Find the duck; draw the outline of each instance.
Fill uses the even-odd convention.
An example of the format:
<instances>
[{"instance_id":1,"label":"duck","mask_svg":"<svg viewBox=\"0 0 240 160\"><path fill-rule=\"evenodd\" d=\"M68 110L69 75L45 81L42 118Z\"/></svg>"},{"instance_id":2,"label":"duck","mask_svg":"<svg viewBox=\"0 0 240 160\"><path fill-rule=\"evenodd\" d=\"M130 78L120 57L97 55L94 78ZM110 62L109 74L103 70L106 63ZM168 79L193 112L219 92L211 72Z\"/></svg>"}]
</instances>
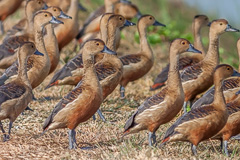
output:
<instances>
[{"instance_id":1,"label":"duck","mask_svg":"<svg viewBox=\"0 0 240 160\"><path fill-rule=\"evenodd\" d=\"M196 96L197 95L205 91L213 85L213 73L215 68L219 63L219 39L220 35L221 35L226 32L239 32L239 30L234 28L230 26L227 20L223 19L219 19L211 22L209 33L209 47L207 53L202 61L186 68L181 72L181 79L185 96L184 107L183 105L184 111L185 112L187 112L187 104L188 100L191 103Z\"/></svg>"},{"instance_id":2,"label":"duck","mask_svg":"<svg viewBox=\"0 0 240 160\"><path fill-rule=\"evenodd\" d=\"M17 23L17 24L13 26L11 30L8 31L6 37L3 39L5 40L14 35L16 35L33 34L33 20L34 14L38 11L42 9L47 9L48 7L44 1L42 0L28 0L25 5L25 18L24 18Z\"/></svg>"},{"instance_id":3,"label":"duck","mask_svg":"<svg viewBox=\"0 0 240 160\"><path fill-rule=\"evenodd\" d=\"M0 32L2 36L4 33L3 21L10 15L12 14L18 9L22 2L22 0L2 0L0 3L0 9L1 7L0 16Z\"/></svg>"},{"instance_id":4,"label":"duck","mask_svg":"<svg viewBox=\"0 0 240 160\"><path fill-rule=\"evenodd\" d=\"M61 8L63 12L67 12L68 9L71 3L71 0L44 0L47 5L52 6L57 6ZM80 3L79 2L78 7L79 9L85 12L88 10Z\"/></svg>"},{"instance_id":5,"label":"duck","mask_svg":"<svg viewBox=\"0 0 240 160\"><path fill-rule=\"evenodd\" d=\"M65 25L61 25L57 26L54 30L57 38L59 49L59 51L61 51L63 47L70 43L76 36L78 32L79 26L78 9L79 11L78 4L79 4L78 0L71 0L71 3L69 8L67 12L67 16L68 15L72 17L72 19L61 19L61 21L63 21Z\"/></svg>"},{"instance_id":6,"label":"duck","mask_svg":"<svg viewBox=\"0 0 240 160\"><path fill-rule=\"evenodd\" d=\"M35 43L37 48L40 52L45 54L45 56L41 56L33 55L28 58L27 68L28 72L27 70L28 77L33 89L35 88L42 83L44 79L48 76L51 66L49 57L45 47L45 44L43 34L43 29L45 28L47 33L51 33L51 31L46 30L49 29L44 27L52 23L55 24L63 24L63 22L59 20L56 19L50 12L44 11L40 11L35 14L34 19L34 36L35 40L34 43ZM0 78L0 84L2 84L8 79L15 76L18 69L18 63L15 63L7 69ZM41 68L41 70L38 69Z\"/></svg>"},{"instance_id":7,"label":"duck","mask_svg":"<svg viewBox=\"0 0 240 160\"><path fill-rule=\"evenodd\" d=\"M81 51L81 49L79 54L78 54L71 60L66 64L65 64L63 68L57 72L55 74L51 80L50 81L50 82L45 89L47 89L53 86L58 85L74 85L76 86L82 78L83 74L82 56ZM103 15L101 19L101 28L100 37L103 41L107 42L107 26L109 18L109 17L113 15L112 13L107 13ZM103 56L103 54L100 54L95 57L96 62L102 60ZM134 25L134 24L128 21L127 21L126 25ZM114 33L118 33L119 31L119 29L115 30L110 32ZM116 38L114 38L115 45L117 43L116 40ZM126 19L121 16L122 20L124 19ZM116 36L118 35L116 34L115 34Z\"/></svg>"},{"instance_id":8,"label":"duck","mask_svg":"<svg viewBox=\"0 0 240 160\"><path fill-rule=\"evenodd\" d=\"M31 42L26 42L20 46L17 52L18 58L19 68L17 78L12 81L4 85L0 86L0 104L1 102L0 109L0 128L3 133L3 141L7 141L10 139L10 135L13 122L15 121L18 116L23 110L27 108L28 104L32 101L33 97L32 88L26 73L27 59L30 55L35 54L41 56L45 56L37 50L35 45ZM6 133L1 122L1 120L5 120L3 119L10 119L8 134L6 134Z\"/></svg>"},{"instance_id":9,"label":"duck","mask_svg":"<svg viewBox=\"0 0 240 160\"><path fill-rule=\"evenodd\" d=\"M57 129L62 128L69 128L69 149L74 149L77 147L75 135L76 135L75 129L79 124L84 122L88 120L97 110L100 106L103 100L101 87L95 71L94 64L94 57L97 53L102 52L109 54L116 54L116 53L107 48L102 40L98 39L94 39L88 41L84 43L83 48L83 54L84 76L82 82L79 86L75 88L71 91L63 98L60 101L55 107L49 117L45 121L43 125L43 133L49 130Z\"/></svg>"},{"instance_id":10,"label":"duck","mask_svg":"<svg viewBox=\"0 0 240 160\"><path fill-rule=\"evenodd\" d=\"M170 65L168 77L168 85L163 88L160 92L148 98L144 101L127 121L124 127L123 137L130 134L138 132L142 130L149 130L148 139L149 145L151 146L156 143L156 137L155 133L160 126L161 125L167 123L173 119L178 113L181 109L184 102L184 94L180 79L178 63L179 55L187 51L197 53L201 53L200 51L195 49L189 41L185 39L180 38L175 40L171 43L169 52Z\"/></svg>"},{"instance_id":11,"label":"duck","mask_svg":"<svg viewBox=\"0 0 240 160\"><path fill-rule=\"evenodd\" d=\"M221 146L223 150L224 153L228 156L230 156L228 150L228 142L230 138L239 134L240 134L240 100L240 96L239 98L240 91L239 91L235 93L237 97L235 100L228 103L226 105L229 116L227 121L224 127L214 136L210 139L217 139L221 140Z\"/></svg>"},{"instance_id":12,"label":"duck","mask_svg":"<svg viewBox=\"0 0 240 160\"><path fill-rule=\"evenodd\" d=\"M135 81L136 80L144 76L152 68L154 60L154 56L151 48L147 40L147 35L146 31L147 27L152 25L155 26L164 26L165 28L165 25L160 23L156 21L154 17L150 15L143 15L138 21L138 26L137 24L138 31L140 38L140 50L138 53L134 54L130 54L120 57L121 62L122 60L123 66L123 74L122 78L120 82L120 98L123 99L125 98L125 88L129 82Z\"/></svg>"},{"instance_id":13,"label":"duck","mask_svg":"<svg viewBox=\"0 0 240 160\"><path fill-rule=\"evenodd\" d=\"M224 79L229 77L237 73L230 65L225 64L221 64L216 67L214 71L214 83L215 87L214 100L211 104L205 105L199 108L193 109L188 112L183 114L177 121L179 123L173 125L167 130L160 146L161 147L166 144L170 142L179 141L186 141L191 143L192 153L197 157L197 145L201 142L210 138L219 132L225 125L228 119L228 112L223 94L222 87L222 83Z\"/></svg>"},{"instance_id":14,"label":"duck","mask_svg":"<svg viewBox=\"0 0 240 160\"><path fill-rule=\"evenodd\" d=\"M128 20L132 19L134 17L140 17L141 15L141 14L137 7L130 2L126 0L104 0L104 6L99 7L96 11L90 14L90 15L85 21L83 26L78 33L76 37L76 38L79 42L83 42L87 39L93 35L91 34L97 33L100 29L100 23L101 15L105 13L123 14L124 17L128 17ZM115 3L116 4L118 4L118 7L114 10ZM126 10L127 7L127 11L126 13L123 11L121 10ZM84 38L83 35L86 35ZM134 14L135 12L135 16Z\"/></svg>"},{"instance_id":15,"label":"duck","mask_svg":"<svg viewBox=\"0 0 240 160\"><path fill-rule=\"evenodd\" d=\"M206 54L206 52L203 46L201 38L201 29L204 27L209 25L209 18L205 15L196 15L193 20L192 24L192 28L194 37L194 47L201 51L203 53L201 54L185 55L179 59L179 67L180 73L185 68L199 62L203 59ZM153 91L159 89L165 85L167 80L167 76L169 68L169 63L165 68L164 67L160 73L159 73L157 77L154 81L154 84L150 87L150 91Z\"/></svg>"},{"instance_id":16,"label":"duck","mask_svg":"<svg viewBox=\"0 0 240 160\"><path fill-rule=\"evenodd\" d=\"M237 97L235 93L240 89L240 77L238 76L233 76L235 77L230 77L225 80L224 79L223 86L223 92L225 99L226 103L229 103L233 101ZM203 94L203 96L196 101L192 106L192 108L197 108L202 106L203 105L212 103L212 102L214 98L214 87L211 87L207 92ZM240 64L240 37L237 41L237 50L239 58L239 64ZM240 71L240 65L239 65L238 70L239 73Z\"/></svg>"}]
</instances>

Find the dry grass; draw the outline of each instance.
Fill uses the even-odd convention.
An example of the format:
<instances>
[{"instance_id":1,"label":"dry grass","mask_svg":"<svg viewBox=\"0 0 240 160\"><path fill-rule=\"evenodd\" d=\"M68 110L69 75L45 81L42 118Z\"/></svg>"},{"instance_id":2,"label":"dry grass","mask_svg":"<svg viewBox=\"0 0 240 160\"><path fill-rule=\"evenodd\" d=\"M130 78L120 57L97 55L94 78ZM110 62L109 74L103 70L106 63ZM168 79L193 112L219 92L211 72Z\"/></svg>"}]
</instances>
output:
<instances>
[{"instance_id":1,"label":"dry grass","mask_svg":"<svg viewBox=\"0 0 240 160\"><path fill-rule=\"evenodd\" d=\"M73 150L68 150L68 140L67 129L56 130L47 132L44 136L39 136L42 131L42 124L51 112L53 108L63 96L69 92L72 88L71 86L64 86L54 87L45 91L44 88L52 76L51 74L34 92L37 101L33 101L29 106L35 111L24 111L24 115L20 115L14 123L10 141L6 142L0 142L0 159L87 159L196 159L192 156L189 143L171 143L161 149L149 147L147 141L147 132L143 131L137 134L126 136L122 141L121 136L123 131L123 127L126 121L139 105L148 97L157 92L150 92L149 87L158 73L167 63L167 59L168 43L157 45L152 47L156 58L154 66L148 74L139 80L129 84L126 89L126 100L120 100L119 95L118 88L105 100L101 107L102 111L106 118L110 123L103 123L97 116L97 121L89 120L85 123L79 125L76 129L77 133L76 137L79 149ZM215 141L202 142L198 147L198 158L203 159L228 159L224 155L220 153L220 143ZM119 51L129 53L134 52L138 50L138 45L133 42L133 39L121 42L125 46ZM231 140L229 144L229 150L233 152L232 159L239 159L240 154L239 143L238 141ZM159 143L165 131L175 120L160 127L156 134ZM65 57L67 53L71 53L71 57L77 53L72 53L73 44L71 44L63 50L61 57ZM91 150L85 150L80 148L89 146L95 148ZM124 31L125 36L127 31L134 32L135 28L130 28ZM4 127L7 129L8 120L4 120ZM6 23L10 25L12 19L8 19ZM51 100L46 100L45 97L51 97ZM60 66L64 65L61 62Z\"/></svg>"}]
</instances>

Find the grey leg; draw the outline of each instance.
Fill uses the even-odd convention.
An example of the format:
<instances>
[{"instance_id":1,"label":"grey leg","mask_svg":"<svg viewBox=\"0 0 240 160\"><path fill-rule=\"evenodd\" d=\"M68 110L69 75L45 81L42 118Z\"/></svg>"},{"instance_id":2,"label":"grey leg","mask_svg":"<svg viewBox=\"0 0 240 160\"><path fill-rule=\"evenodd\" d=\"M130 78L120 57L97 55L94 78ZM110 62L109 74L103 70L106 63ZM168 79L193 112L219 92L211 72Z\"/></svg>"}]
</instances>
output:
<instances>
[{"instance_id":1,"label":"grey leg","mask_svg":"<svg viewBox=\"0 0 240 160\"><path fill-rule=\"evenodd\" d=\"M227 145L228 141L226 140L224 140L223 143L223 150L225 154L229 157L228 148L227 150L228 143Z\"/></svg>"},{"instance_id":2,"label":"grey leg","mask_svg":"<svg viewBox=\"0 0 240 160\"><path fill-rule=\"evenodd\" d=\"M4 22L0 21L0 35L3 35L4 34L4 30L3 23Z\"/></svg>"},{"instance_id":3,"label":"grey leg","mask_svg":"<svg viewBox=\"0 0 240 160\"><path fill-rule=\"evenodd\" d=\"M6 133L0 120L0 128L3 134L3 142L6 138Z\"/></svg>"},{"instance_id":4,"label":"grey leg","mask_svg":"<svg viewBox=\"0 0 240 160\"><path fill-rule=\"evenodd\" d=\"M76 149L77 148L76 139L75 140L76 133L74 129L73 130L69 130L69 136L68 134L69 138L69 149Z\"/></svg>"},{"instance_id":5,"label":"grey leg","mask_svg":"<svg viewBox=\"0 0 240 160\"><path fill-rule=\"evenodd\" d=\"M197 151L196 146L192 144L191 147L192 153L195 155L193 156L197 156Z\"/></svg>"},{"instance_id":6,"label":"grey leg","mask_svg":"<svg viewBox=\"0 0 240 160\"><path fill-rule=\"evenodd\" d=\"M124 99L125 97L125 88L122 86L120 86L120 99Z\"/></svg>"},{"instance_id":7,"label":"grey leg","mask_svg":"<svg viewBox=\"0 0 240 160\"><path fill-rule=\"evenodd\" d=\"M96 118L95 113L92 117L95 122Z\"/></svg>"},{"instance_id":8,"label":"grey leg","mask_svg":"<svg viewBox=\"0 0 240 160\"><path fill-rule=\"evenodd\" d=\"M156 142L156 137L155 132L149 132L148 139L149 143L149 147L150 145L152 147Z\"/></svg>"},{"instance_id":9,"label":"grey leg","mask_svg":"<svg viewBox=\"0 0 240 160\"><path fill-rule=\"evenodd\" d=\"M11 131L13 122L10 121L9 123L9 127L8 134L5 136L3 142L4 140L4 142L9 140L10 138Z\"/></svg>"},{"instance_id":10,"label":"grey leg","mask_svg":"<svg viewBox=\"0 0 240 160\"><path fill-rule=\"evenodd\" d=\"M187 102L184 101L183 107L184 113L187 113Z\"/></svg>"},{"instance_id":11,"label":"grey leg","mask_svg":"<svg viewBox=\"0 0 240 160\"><path fill-rule=\"evenodd\" d=\"M98 109L97 112L100 117L104 123L105 121L106 123L106 120L102 113L100 109Z\"/></svg>"}]
</instances>

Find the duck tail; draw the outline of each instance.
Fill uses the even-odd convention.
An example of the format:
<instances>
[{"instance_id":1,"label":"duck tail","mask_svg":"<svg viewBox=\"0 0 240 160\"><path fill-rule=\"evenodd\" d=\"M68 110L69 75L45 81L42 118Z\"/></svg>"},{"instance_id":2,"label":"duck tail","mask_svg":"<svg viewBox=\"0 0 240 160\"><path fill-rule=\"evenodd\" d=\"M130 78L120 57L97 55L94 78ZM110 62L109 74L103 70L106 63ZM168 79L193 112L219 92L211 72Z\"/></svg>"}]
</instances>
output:
<instances>
[{"instance_id":1,"label":"duck tail","mask_svg":"<svg viewBox=\"0 0 240 160\"><path fill-rule=\"evenodd\" d=\"M157 83L155 84L150 87L150 91L154 91L154 90L162 88L164 85L165 87L165 83Z\"/></svg>"},{"instance_id":2,"label":"duck tail","mask_svg":"<svg viewBox=\"0 0 240 160\"><path fill-rule=\"evenodd\" d=\"M170 139L170 137L168 137L164 139L163 140L160 145L159 148L162 148Z\"/></svg>"}]
</instances>

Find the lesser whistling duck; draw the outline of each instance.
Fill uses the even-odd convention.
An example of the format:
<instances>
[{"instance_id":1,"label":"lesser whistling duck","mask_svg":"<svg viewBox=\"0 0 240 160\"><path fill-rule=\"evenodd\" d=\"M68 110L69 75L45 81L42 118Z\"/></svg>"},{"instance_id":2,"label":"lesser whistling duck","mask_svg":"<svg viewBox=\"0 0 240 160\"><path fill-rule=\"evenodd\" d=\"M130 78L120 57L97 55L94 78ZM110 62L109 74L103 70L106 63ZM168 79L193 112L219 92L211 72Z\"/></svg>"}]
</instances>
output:
<instances>
[{"instance_id":1,"label":"lesser whistling duck","mask_svg":"<svg viewBox=\"0 0 240 160\"><path fill-rule=\"evenodd\" d=\"M4 34L4 31L3 22L6 18L17 10L20 6L22 2L22 0L4 0L0 1L0 9L1 7L0 14L0 34Z\"/></svg>"},{"instance_id":2,"label":"lesser whistling duck","mask_svg":"<svg viewBox=\"0 0 240 160\"><path fill-rule=\"evenodd\" d=\"M120 58L123 64L123 74L122 78L120 82L120 88L121 98L125 98L125 88L128 83L136 80L144 76L152 68L154 60L154 58L152 50L147 40L147 27L152 25L155 26L166 26L156 21L154 17L150 15L143 15L138 21L137 27L140 38L140 52L135 54L126 55L121 57Z\"/></svg>"},{"instance_id":3,"label":"lesser whistling duck","mask_svg":"<svg viewBox=\"0 0 240 160\"><path fill-rule=\"evenodd\" d=\"M138 132L142 130L149 130L149 144L151 147L153 142L154 144L156 141L155 133L159 126L168 122L172 120L178 113L181 109L184 101L184 94L182 86L178 69L178 62L180 54L187 51L201 53L201 52L195 49L190 43L190 42L184 39L176 39L171 43L170 48L170 52L169 57L170 61L170 65L168 77L168 85L163 88L159 93L153 96L146 99L144 103L140 106L136 112L129 118L124 127L124 136L129 134Z\"/></svg>"},{"instance_id":4,"label":"lesser whistling duck","mask_svg":"<svg viewBox=\"0 0 240 160\"><path fill-rule=\"evenodd\" d=\"M80 38L84 35L88 33L97 33L100 29L100 23L101 15L105 13L113 13L117 14L124 13L124 17L127 15L128 18L130 19L136 16L140 17L139 16L141 15L137 7L130 2L126 0L104 0L104 3L105 5L99 8L94 12L90 14L90 15L85 21L83 26L76 37L76 39L80 42L85 41L83 40L88 38ZM114 5L118 3L116 2L120 2L118 9L115 10L117 12L115 13L114 10ZM128 9L126 13L120 11L126 8L127 7ZM125 7L121 7L122 4ZM86 37L90 37L89 35ZM136 13L135 15L133 14ZM132 17L130 16L133 15ZM125 4L127 5L124 5Z\"/></svg>"},{"instance_id":5,"label":"lesser whistling duck","mask_svg":"<svg viewBox=\"0 0 240 160\"><path fill-rule=\"evenodd\" d=\"M228 117L228 113L225 101L222 90L222 83L224 79L232 75L237 73L230 65L222 64L217 66L214 72L214 81L215 89L214 100L212 104L202 106L201 108L197 108L190 111L184 114L177 121L178 123L171 126L167 131L162 142L161 146L169 142L176 141L186 141L192 143L192 151L194 155L197 155L196 147L201 141L206 140L210 138L216 134L223 128L227 121Z\"/></svg>"},{"instance_id":6,"label":"lesser whistling duck","mask_svg":"<svg viewBox=\"0 0 240 160\"><path fill-rule=\"evenodd\" d=\"M223 91L226 103L228 103L234 100L236 97L235 93L240 89L240 77L238 77L234 76L236 77L231 77L224 80L223 85ZM214 98L214 87L212 87L200 98L192 105L192 108L197 108L202 106L203 105L212 103L212 102ZM237 44L237 48L239 59L239 63L240 64L240 44L240 39L238 39ZM240 71L240 65L239 64L239 66L238 71L239 73Z\"/></svg>"},{"instance_id":7,"label":"lesser whistling duck","mask_svg":"<svg viewBox=\"0 0 240 160\"><path fill-rule=\"evenodd\" d=\"M181 79L185 96L184 109L185 113L186 111L187 102L190 101L190 102L194 99L196 95L201 93L207 90L213 83L213 75L214 69L219 63L219 39L220 35L226 32L230 31L234 32L238 32L240 30L232 28L229 24L227 20L223 19L218 19L220 20L215 20L211 22L211 24L209 32L209 48L206 55L202 61L198 63L184 69L182 73L181 74Z\"/></svg>"},{"instance_id":8,"label":"lesser whistling duck","mask_svg":"<svg viewBox=\"0 0 240 160\"><path fill-rule=\"evenodd\" d=\"M60 58L58 42L53 28L55 26L51 24L46 26L47 30L51 33L46 33L46 35L44 35L44 40L46 49L50 59L51 67L49 73L49 74L53 72L56 68L58 64ZM72 19L72 17L65 14L59 7L54 7L54 6L52 7L48 7L47 11L53 14L53 16L58 17L56 18L67 19Z\"/></svg>"},{"instance_id":9,"label":"lesser whistling duck","mask_svg":"<svg viewBox=\"0 0 240 160\"><path fill-rule=\"evenodd\" d=\"M52 6L56 6L60 7L65 13L67 11L71 3L71 0L43 0L47 3L47 5ZM80 3L77 5L79 6L77 7L83 11L87 11L87 9Z\"/></svg>"},{"instance_id":10,"label":"lesser whistling duck","mask_svg":"<svg viewBox=\"0 0 240 160\"><path fill-rule=\"evenodd\" d=\"M208 25L209 24L209 20L207 16L203 15L196 15L193 20L192 25L192 29L194 37L194 47L201 51L202 53L203 54L198 54L188 55L180 58L179 61L179 68L180 72L185 68L192 65L197 63L201 61L204 57L206 53L202 43L200 32L203 27ZM165 68L164 67L160 73L159 73L157 77L154 81L154 84L150 87L150 91L152 91L158 89L162 87L166 84L169 67L169 63Z\"/></svg>"},{"instance_id":11,"label":"lesser whistling duck","mask_svg":"<svg viewBox=\"0 0 240 160\"><path fill-rule=\"evenodd\" d=\"M83 73L82 56L81 51L80 49L80 54L77 55L71 60L60 70L55 74L46 88L46 89L55 85L77 85L80 80L82 79ZM103 15L101 21L101 32L100 37L102 40L107 42L108 35L107 34L107 26L109 17L114 14L108 13L107 13ZM100 61L103 57L101 54L96 56L96 62ZM118 34L119 28L119 27L116 28L116 30L110 32L114 33L114 35L111 35L112 37L116 35L116 31ZM113 39L114 43L116 44L116 38ZM129 22L129 24L133 25L133 23Z\"/></svg>"},{"instance_id":12,"label":"lesser whistling duck","mask_svg":"<svg viewBox=\"0 0 240 160\"><path fill-rule=\"evenodd\" d=\"M10 82L4 85L0 86L0 117L0 128L4 135L4 141L10 140L9 139L12 126L13 123L18 116L27 106L32 99L33 97L31 84L30 83L27 76L27 72L26 68L27 62L27 57L34 53L38 55L43 56L43 54L37 51L35 45L31 42L27 42L21 45L17 52L18 58L19 68L17 78ZM6 118L10 119L8 134L8 136L5 132L2 125L1 120L8 119Z\"/></svg>"},{"instance_id":13,"label":"lesser whistling duck","mask_svg":"<svg viewBox=\"0 0 240 160\"><path fill-rule=\"evenodd\" d=\"M41 52L45 54L45 56L40 56L34 55L30 56L28 60L27 67L28 72L27 72L29 80L31 84L33 89L37 87L46 78L49 73L50 69L51 66L49 57L46 50L43 35L43 30L45 26L51 23L59 24L63 22L56 19L50 12L44 11L40 11L35 14L34 19L34 34L35 42L37 49ZM6 80L15 75L18 69L18 65L19 64L15 63L13 65L9 67L1 77L0 79L0 83L3 84ZM48 31L48 28L46 28L46 33L51 33L51 31ZM42 69L40 71L39 67L40 68ZM45 43L49 43L51 42L47 42Z\"/></svg>"},{"instance_id":14,"label":"lesser whistling duck","mask_svg":"<svg viewBox=\"0 0 240 160\"><path fill-rule=\"evenodd\" d=\"M224 152L228 157L229 155L227 147L227 143L231 137L235 136L239 134L240 134L240 99L240 95L239 97L240 91L236 92L237 98L233 101L229 103L226 104L229 116L226 124L215 136L210 139L220 139L221 141L222 148Z\"/></svg>"},{"instance_id":15,"label":"lesser whistling duck","mask_svg":"<svg viewBox=\"0 0 240 160\"><path fill-rule=\"evenodd\" d=\"M43 126L44 133L45 131L61 128L69 128L69 148L72 149L77 147L75 136L76 134L75 129L78 125L80 123L87 121L97 110L102 102L102 90L94 68L94 55L100 52L104 52L110 54L117 54L107 48L102 40L98 39L94 39L86 42L83 47L83 57L84 73L84 77L81 84L70 92L56 105L51 114L46 120Z\"/></svg>"},{"instance_id":16,"label":"lesser whistling duck","mask_svg":"<svg viewBox=\"0 0 240 160\"><path fill-rule=\"evenodd\" d=\"M3 39L6 39L13 35L20 35L28 33L33 34L33 20L34 14L38 11L42 9L47 9L48 7L44 2L43 0L28 0L25 5L25 18L21 20L15 25L13 26L11 30L8 31L7 36Z\"/></svg>"}]
</instances>

